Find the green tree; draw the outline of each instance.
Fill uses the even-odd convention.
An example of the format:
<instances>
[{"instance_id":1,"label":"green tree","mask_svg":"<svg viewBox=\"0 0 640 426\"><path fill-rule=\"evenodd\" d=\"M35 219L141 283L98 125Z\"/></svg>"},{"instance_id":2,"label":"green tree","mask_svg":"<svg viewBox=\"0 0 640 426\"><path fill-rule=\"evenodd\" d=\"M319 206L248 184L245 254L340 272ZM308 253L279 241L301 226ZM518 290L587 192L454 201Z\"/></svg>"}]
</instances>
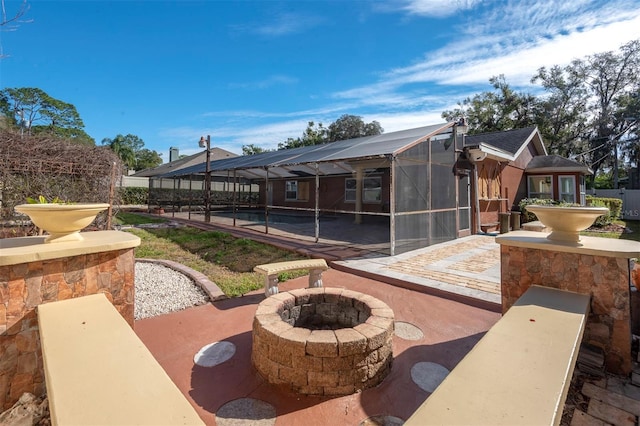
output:
<instances>
[{"instance_id":1,"label":"green tree","mask_svg":"<svg viewBox=\"0 0 640 426\"><path fill-rule=\"evenodd\" d=\"M136 171L154 168L164 163L160 154L154 150L150 150L145 148L139 150L136 154L136 158L135 169Z\"/></svg>"},{"instance_id":2,"label":"green tree","mask_svg":"<svg viewBox=\"0 0 640 426\"><path fill-rule=\"evenodd\" d=\"M288 149L300 147L317 145L336 141L381 134L384 130L376 120L366 124L359 116L345 114L325 128L321 122L317 124L313 121L308 122L307 127L300 138L289 138L284 142L278 144L278 149Z\"/></svg>"},{"instance_id":3,"label":"green tree","mask_svg":"<svg viewBox=\"0 0 640 426\"><path fill-rule=\"evenodd\" d=\"M138 136L131 134L123 135L119 134L114 138L104 138L101 143L107 146L115 152L123 162L128 167L137 171L158 166L163 163L161 157L155 150L143 149L144 145L144 141Z\"/></svg>"},{"instance_id":4,"label":"green tree","mask_svg":"<svg viewBox=\"0 0 640 426\"><path fill-rule=\"evenodd\" d=\"M637 145L626 143L637 134L638 118L638 103L634 100L640 92L640 40L634 40L620 47L619 51L599 53L575 60L562 69L554 69L547 74L546 68L541 68L538 75L543 76L557 74L563 77L557 80L546 78L541 79L546 89L563 90L563 83L567 82L567 93L571 95L568 101L576 111L574 121L570 126L574 126L574 131L583 130L577 140L583 144L585 149L581 153L594 171L595 176L602 167L613 169L613 187L617 189L618 173L618 162L621 158L635 156L634 150Z\"/></svg>"},{"instance_id":5,"label":"green tree","mask_svg":"<svg viewBox=\"0 0 640 426\"><path fill-rule=\"evenodd\" d=\"M266 149L261 147L254 144L248 144L242 146L242 151L243 155L253 155L271 151L273 150Z\"/></svg>"},{"instance_id":6,"label":"green tree","mask_svg":"<svg viewBox=\"0 0 640 426\"><path fill-rule=\"evenodd\" d=\"M296 148L304 146L310 146L322 144L327 142L328 129L324 128L322 123L317 124L313 121L309 121L307 127L300 138L288 138L285 142L278 144L278 150Z\"/></svg>"},{"instance_id":7,"label":"green tree","mask_svg":"<svg viewBox=\"0 0 640 426\"><path fill-rule=\"evenodd\" d=\"M75 142L90 145L95 145L95 141L84 130L84 124L74 105L54 98L39 88L8 88L0 91L0 110L10 125L29 135L34 134L47 134L57 137L68 139Z\"/></svg>"},{"instance_id":8,"label":"green tree","mask_svg":"<svg viewBox=\"0 0 640 426\"><path fill-rule=\"evenodd\" d=\"M365 123L362 118L359 116L345 114L329 125L327 138L329 142L331 142L367 136L379 135L384 131L379 122L373 121L370 123Z\"/></svg>"},{"instance_id":9,"label":"green tree","mask_svg":"<svg viewBox=\"0 0 640 426\"><path fill-rule=\"evenodd\" d=\"M582 137L587 129L588 110L587 106L589 93L585 88L578 74L566 72L559 66L553 66L548 69L541 67L532 79L531 83L540 83L548 94L541 98L537 104L538 108L536 122L550 153L566 156L575 155L588 149Z\"/></svg>"},{"instance_id":10,"label":"green tree","mask_svg":"<svg viewBox=\"0 0 640 426\"><path fill-rule=\"evenodd\" d=\"M493 76L489 81L494 90L474 95L463 100L456 109L442 112L442 117L448 121L457 121L460 117L465 117L470 129L470 133L479 133L508 130L530 126L536 124L536 97L526 93L518 93L513 90L506 81L504 75Z\"/></svg>"}]
</instances>

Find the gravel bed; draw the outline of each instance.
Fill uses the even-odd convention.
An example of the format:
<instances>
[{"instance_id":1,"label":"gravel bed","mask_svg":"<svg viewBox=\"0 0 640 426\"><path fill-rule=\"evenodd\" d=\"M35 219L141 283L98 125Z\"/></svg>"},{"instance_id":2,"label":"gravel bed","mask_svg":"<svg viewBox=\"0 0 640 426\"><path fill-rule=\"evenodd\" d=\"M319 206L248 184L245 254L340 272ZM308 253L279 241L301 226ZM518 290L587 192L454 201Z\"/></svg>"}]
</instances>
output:
<instances>
[{"instance_id":1,"label":"gravel bed","mask_svg":"<svg viewBox=\"0 0 640 426\"><path fill-rule=\"evenodd\" d=\"M190 307L207 303L209 300L206 294L193 280L181 273L162 265L144 262L135 262L135 309L134 316L136 320L147 318L184 309Z\"/></svg>"}]
</instances>

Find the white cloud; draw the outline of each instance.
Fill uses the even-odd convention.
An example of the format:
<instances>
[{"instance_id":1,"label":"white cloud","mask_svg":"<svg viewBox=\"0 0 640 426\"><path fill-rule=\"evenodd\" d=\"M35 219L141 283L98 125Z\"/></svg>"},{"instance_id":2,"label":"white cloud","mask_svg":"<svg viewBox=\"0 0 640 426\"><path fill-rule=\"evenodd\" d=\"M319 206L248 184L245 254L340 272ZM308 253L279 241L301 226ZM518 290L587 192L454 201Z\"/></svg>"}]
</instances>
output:
<instances>
[{"instance_id":1,"label":"white cloud","mask_svg":"<svg viewBox=\"0 0 640 426\"><path fill-rule=\"evenodd\" d=\"M509 3L504 7L494 7L490 15L470 18L460 25L460 36L441 48L428 53L411 65L390 70L382 74L380 80L371 84L335 93L334 98L353 101L361 105L392 105L422 96L416 92L416 87L434 84L441 86L479 85L486 84L491 77L503 74L512 86L526 86L539 67L545 66L565 65L574 59L605 51L616 50L626 42L640 37L640 5L626 0L610 2L600 8L595 7L593 1L582 0L577 2L519 2Z\"/></svg>"},{"instance_id":2,"label":"white cloud","mask_svg":"<svg viewBox=\"0 0 640 426\"><path fill-rule=\"evenodd\" d=\"M230 83L228 87L232 88L252 90L260 90L270 88L274 86L283 85L292 85L298 83L298 78L292 77L285 75L271 75L260 81L244 83Z\"/></svg>"},{"instance_id":3,"label":"white cloud","mask_svg":"<svg viewBox=\"0 0 640 426\"><path fill-rule=\"evenodd\" d=\"M276 37L306 31L312 28L316 27L322 23L322 19L318 17L298 14L294 13L280 13L275 16L272 22L254 27L253 32L265 36Z\"/></svg>"},{"instance_id":4,"label":"white cloud","mask_svg":"<svg viewBox=\"0 0 640 426\"><path fill-rule=\"evenodd\" d=\"M329 124L344 113L361 115L366 122L377 120L387 132L442 122L441 112L456 107L455 103L478 92L477 86L490 90L488 79L502 73L513 87L526 87L540 66L567 65L573 59L609 50L615 51L626 42L640 38L640 3L630 0L612 0L600 3L595 0L557 1L511 1L491 4L487 7L479 1L448 1L412 0L394 4L397 10L414 18L439 16L440 10L455 11L459 17L456 36L439 49L430 51L409 65L379 72L379 79L371 83L334 93L330 97L330 102L313 109L279 112L247 111L217 112L205 114L208 118L216 118L225 125L211 132L224 149L239 153L243 144L253 144L266 148L274 148L289 137L301 136L309 120ZM271 25L260 28L262 34L275 36L302 30L297 24L301 21L293 16L280 15ZM285 76L273 76L261 82L251 83L246 87L266 87L270 84L294 84ZM196 143L202 130L173 129L170 133ZM265 125L264 121L284 120Z\"/></svg>"},{"instance_id":5,"label":"white cloud","mask_svg":"<svg viewBox=\"0 0 640 426\"><path fill-rule=\"evenodd\" d=\"M441 117L441 110L426 110L420 111L406 113L386 114L367 114L363 115L363 119L365 122L378 121L382 126L385 133L419 127L439 123L444 121Z\"/></svg>"}]
</instances>

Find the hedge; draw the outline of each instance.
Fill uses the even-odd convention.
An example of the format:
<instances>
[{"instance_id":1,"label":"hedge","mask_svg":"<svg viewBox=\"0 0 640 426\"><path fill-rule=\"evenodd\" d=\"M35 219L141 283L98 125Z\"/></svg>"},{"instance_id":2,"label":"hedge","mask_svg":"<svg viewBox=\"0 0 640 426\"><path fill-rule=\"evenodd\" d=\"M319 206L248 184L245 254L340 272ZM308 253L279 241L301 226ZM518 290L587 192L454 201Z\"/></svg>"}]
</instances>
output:
<instances>
[{"instance_id":1,"label":"hedge","mask_svg":"<svg viewBox=\"0 0 640 426\"><path fill-rule=\"evenodd\" d=\"M620 217L622 209L622 200L615 198L608 198L589 196L586 197L586 205L594 207L607 207L610 214L599 216L594 223L594 226L603 226L611 224L612 222ZM567 206L580 206L574 203L560 202L550 199L526 198L520 201L519 206L522 215L521 218L522 223L530 222L538 219L533 213L526 210L526 205L544 205Z\"/></svg>"}]
</instances>

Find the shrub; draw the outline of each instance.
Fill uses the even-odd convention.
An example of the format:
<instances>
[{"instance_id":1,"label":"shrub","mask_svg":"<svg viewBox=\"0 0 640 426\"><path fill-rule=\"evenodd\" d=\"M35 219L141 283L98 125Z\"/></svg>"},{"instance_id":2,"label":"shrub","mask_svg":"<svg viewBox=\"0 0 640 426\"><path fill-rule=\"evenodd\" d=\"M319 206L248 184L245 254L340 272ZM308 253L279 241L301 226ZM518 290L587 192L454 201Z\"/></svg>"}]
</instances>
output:
<instances>
[{"instance_id":1,"label":"shrub","mask_svg":"<svg viewBox=\"0 0 640 426\"><path fill-rule=\"evenodd\" d=\"M138 205L147 204L148 200L148 188L138 187L123 187L119 189L122 205Z\"/></svg>"},{"instance_id":2,"label":"shrub","mask_svg":"<svg viewBox=\"0 0 640 426\"><path fill-rule=\"evenodd\" d=\"M537 217L532 213L526 210L526 205L553 205L555 204L554 200L549 199L531 198L525 198L520 201L518 205L521 213L521 222L525 223L537 220Z\"/></svg>"},{"instance_id":3,"label":"shrub","mask_svg":"<svg viewBox=\"0 0 640 426\"><path fill-rule=\"evenodd\" d=\"M622 200L615 198L606 198L602 197L586 196L586 203L588 206L599 207L607 207L609 210L609 214L598 217L595 222L595 226L603 226L611 224L614 220L618 219L621 215L622 209Z\"/></svg>"}]
</instances>

